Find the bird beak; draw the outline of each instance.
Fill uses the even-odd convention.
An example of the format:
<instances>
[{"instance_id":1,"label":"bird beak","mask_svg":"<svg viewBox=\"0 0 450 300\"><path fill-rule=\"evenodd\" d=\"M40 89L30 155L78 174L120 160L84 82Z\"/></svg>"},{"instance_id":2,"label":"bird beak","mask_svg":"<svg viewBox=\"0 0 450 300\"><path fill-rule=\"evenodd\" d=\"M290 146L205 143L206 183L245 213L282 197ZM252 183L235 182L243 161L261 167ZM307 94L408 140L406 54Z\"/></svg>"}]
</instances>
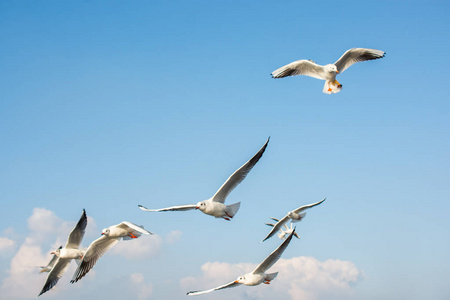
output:
<instances>
[{"instance_id":1,"label":"bird beak","mask_svg":"<svg viewBox=\"0 0 450 300\"><path fill-rule=\"evenodd\" d=\"M49 253L54 255L56 253L54 252Z\"/></svg>"},{"instance_id":2,"label":"bird beak","mask_svg":"<svg viewBox=\"0 0 450 300\"><path fill-rule=\"evenodd\" d=\"M199 209L198 205L195 209Z\"/></svg>"},{"instance_id":3,"label":"bird beak","mask_svg":"<svg viewBox=\"0 0 450 300\"><path fill-rule=\"evenodd\" d=\"M237 280L233 282L235 283L240 283L237 281Z\"/></svg>"},{"instance_id":4,"label":"bird beak","mask_svg":"<svg viewBox=\"0 0 450 300\"><path fill-rule=\"evenodd\" d=\"M336 72L337 73L339 73L338 69Z\"/></svg>"},{"instance_id":5,"label":"bird beak","mask_svg":"<svg viewBox=\"0 0 450 300\"><path fill-rule=\"evenodd\" d=\"M104 233L101 233L101 235L104 235Z\"/></svg>"}]
</instances>

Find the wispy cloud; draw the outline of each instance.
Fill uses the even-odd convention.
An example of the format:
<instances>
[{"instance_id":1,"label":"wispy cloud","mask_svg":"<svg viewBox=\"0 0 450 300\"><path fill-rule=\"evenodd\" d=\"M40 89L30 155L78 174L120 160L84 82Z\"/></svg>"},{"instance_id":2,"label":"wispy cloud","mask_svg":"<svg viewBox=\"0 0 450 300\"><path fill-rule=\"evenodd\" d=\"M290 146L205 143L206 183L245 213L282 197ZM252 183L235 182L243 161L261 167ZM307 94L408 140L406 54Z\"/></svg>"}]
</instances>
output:
<instances>
[{"instance_id":1,"label":"wispy cloud","mask_svg":"<svg viewBox=\"0 0 450 300\"><path fill-rule=\"evenodd\" d=\"M153 285L150 283L145 283L144 277L143 274L139 273L134 273L130 275L130 280L132 284L134 292L135 291L137 291L137 299L140 300L150 299L153 293Z\"/></svg>"},{"instance_id":2,"label":"wispy cloud","mask_svg":"<svg viewBox=\"0 0 450 300\"><path fill-rule=\"evenodd\" d=\"M210 295L211 299L222 299L229 298L231 294L234 299L308 299L312 300L337 299L351 299L353 294L352 285L362 278L361 272L352 262L332 259L321 262L315 258L311 257L295 257L290 259L280 259L275 266L271 268L270 272L279 272L278 277L272 282L270 286L261 285L257 287L248 287L242 286L227 290L213 292L215 295ZM180 282L180 287L186 291L208 289L224 284L236 279L240 275L250 272L256 267L256 264L245 263L233 264L221 262L208 262L201 266L202 275L198 277L189 277L183 278Z\"/></svg>"},{"instance_id":3,"label":"wispy cloud","mask_svg":"<svg viewBox=\"0 0 450 300\"><path fill-rule=\"evenodd\" d=\"M13 240L7 238L1 237L0 238L0 254L8 253L12 252L15 248L16 246L16 242Z\"/></svg>"}]
</instances>

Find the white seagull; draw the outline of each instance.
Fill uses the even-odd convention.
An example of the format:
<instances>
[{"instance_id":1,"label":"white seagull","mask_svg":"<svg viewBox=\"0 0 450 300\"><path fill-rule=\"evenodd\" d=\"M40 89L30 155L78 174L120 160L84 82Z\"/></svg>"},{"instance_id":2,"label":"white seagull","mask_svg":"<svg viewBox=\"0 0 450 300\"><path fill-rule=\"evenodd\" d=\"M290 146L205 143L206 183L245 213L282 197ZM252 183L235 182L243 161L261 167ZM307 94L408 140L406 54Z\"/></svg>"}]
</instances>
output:
<instances>
[{"instance_id":1,"label":"white seagull","mask_svg":"<svg viewBox=\"0 0 450 300\"><path fill-rule=\"evenodd\" d=\"M103 255L118 242L121 237L124 240L128 240L140 237L143 234L154 234L133 223L125 221L119 224L114 225L102 230L102 236L90 244L80 264L76 270L70 283L76 282L86 275L99 259Z\"/></svg>"},{"instance_id":2,"label":"white seagull","mask_svg":"<svg viewBox=\"0 0 450 300\"><path fill-rule=\"evenodd\" d=\"M382 58L385 56L385 52L380 50L361 48L353 48L348 50L333 64L329 64L322 66L310 60L298 60L282 67L272 72L272 78L281 78L289 76L304 75L324 80L326 81L322 92L328 94L340 92L343 86L336 80L336 74L341 73L356 62L371 60Z\"/></svg>"},{"instance_id":3,"label":"white seagull","mask_svg":"<svg viewBox=\"0 0 450 300\"><path fill-rule=\"evenodd\" d=\"M211 198L194 204L175 206L159 209L149 209L139 204L139 209L146 211L158 212L165 211L182 211L198 209L204 213L219 218L223 218L229 221L237 212L240 206L240 202L229 205L224 204L225 200L228 195L236 186L242 182L250 171L252 169L262 156L266 148L270 138L270 136L266 142L258 152L248 161L231 175L227 180Z\"/></svg>"},{"instance_id":4,"label":"white seagull","mask_svg":"<svg viewBox=\"0 0 450 300\"><path fill-rule=\"evenodd\" d=\"M66 244L64 248L59 248L51 253L58 257L54 265L51 269L48 275L44 286L38 296L42 295L44 293L49 290L56 285L58 281L63 275L67 269L72 259L82 259L83 255L83 251L79 249L80 244L83 238L87 224L87 217L84 208L82 214L78 222L74 228L71 232L69 236Z\"/></svg>"},{"instance_id":5,"label":"white seagull","mask_svg":"<svg viewBox=\"0 0 450 300\"><path fill-rule=\"evenodd\" d=\"M281 239L283 239L288 235L294 231L293 223L291 223L289 228L286 224L284 224L284 228L280 228L279 231L278 237ZM278 219L272 217L270 218L276 222L279 222L279 219ZM273 227L276 225L274 224L268 223L264 223L267 225ZM294 233L294 236L298 239L300 239L299 235L296 233Z\"/></svg>"},{"instance_id":6,"label":"white seagull","mask_svg":"<svg viewBox=\"0 0 450 300\"><path fill-rule=\"evenodd\" d=\"M302 220L305 217L306 213L304 213L300 214L305 210L318 205L325 201L326 199L325 197L324 199L318 202L311 204L302 206L294 210L289 212L280 220L274 225L272 229L269 233L262 241L263 242L273 236L277 231L281 229L284 224L290 220L292 221L290 222L298 222Z\"/></svg>"},{"instance_id":7,"label":"white seagull","mask_svg":"<svg viewBox=\"0 0 450 300\"><path fill-rule=\"evenodd\" d=\"M236 280L221 286L212 289L201 291L191 291L186 294L191 296L205 294L214 291L237 286L243 284L249 286L253 286L258 285L262 283L268 284L277 276L278 272L274 273L266 273L264 272L274 265L279 259L284 251L287 247L295 233L295 228L294 231L289 235L287 239L282 242L279 247L270 254L261 264L257 266L255 270L242 276L239 276Z\"/></svg>"},{"instance_id":8,"label":"white seagull","mask_svg":"<svg viewBox=\"0 0 450 300\"><path fill-rule=\"evenodd\" d=\"M55 264L58 258L59 257L55 254L53 254L52 258L49 263L45 266L40 266L41 270L40 269L40 273L49 272L51 271ZM62 244L58 249L61 250L62 248Z\"/></svg>"}]
</instances>

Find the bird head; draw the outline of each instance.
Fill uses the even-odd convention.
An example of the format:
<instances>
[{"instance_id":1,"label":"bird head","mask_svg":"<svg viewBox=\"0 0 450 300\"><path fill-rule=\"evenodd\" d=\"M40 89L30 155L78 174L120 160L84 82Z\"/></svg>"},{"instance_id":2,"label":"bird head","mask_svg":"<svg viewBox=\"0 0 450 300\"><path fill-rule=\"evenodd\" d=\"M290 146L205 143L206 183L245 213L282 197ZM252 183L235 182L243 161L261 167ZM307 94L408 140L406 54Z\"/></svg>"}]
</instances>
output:
<instances>
[{"instance_id":1,"label":"bird head","mask_svg":"<svg viewBox=\"0 0 450 300\"><path fill-rule=\"evenodd\" d=\"M60 253L61 247L56 250L50 253L51 254L56 255L58 258L60 255Z\"/></svg>"},{"instance_id":2,"label":"bird head","mask_svg":"<svg viewBox=\"0 0 450 300\"><path fill-rule=\"evenodd\" d=\"M200 201L202 202L198 202L196 208L197 209L201 209L199 210L204 211L206 208L206 202L204 201Z\"/></svg>"},{"instance_id":3,"label":"bird head","mask_svg":"<svg viewBox=\"0 0 450 300\"><path fill-rule=\"evenodd\" d=\"M244 283L245 279L245 276L240 276L237 278L238 279L233 282L235 283Z\"/></svg>"},{"instance_id":4,"label":"bird head","mask_svg":"<svg viewBox=\"0 0 450 300\"><path fill-rule=\"evenodd\" d=\"M105 228L107 229L103 229L101 235L105 235L108 236L110 232L109 228Z\"/></svg>"},{"instance_id":5,"label":"bird head","mask_svg":"<svg viewBox=\"0 0 450 300\"><path fill-rule=\"evenodd\" d=\"M339 71L337 69L336 65L332 64L329 64L325 66L326 71L330 73L339 73Z\"/></svg>"}]
</instances>

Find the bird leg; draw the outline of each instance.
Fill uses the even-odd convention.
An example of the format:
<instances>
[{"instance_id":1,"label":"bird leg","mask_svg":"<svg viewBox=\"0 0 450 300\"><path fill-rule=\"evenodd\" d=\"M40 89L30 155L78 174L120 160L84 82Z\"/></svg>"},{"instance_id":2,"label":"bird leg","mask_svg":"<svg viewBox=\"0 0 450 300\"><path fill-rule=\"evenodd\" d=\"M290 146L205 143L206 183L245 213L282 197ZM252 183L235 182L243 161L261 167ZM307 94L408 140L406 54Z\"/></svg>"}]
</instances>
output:
<instances>
[{"instance_id":1,"label":"bird leg","mask_svg":"<svg viewBox=\"0 0 450 300\"><path fill-rule=\"evenodd\" d=\"M270 280L266 279L264 282L264 284L270 284Z\"/></svg>"},{"instance_id":2,"label":"bird leg","mask_svg":"<svg viewBox=\"0 0 450 300\"><path fill-rule=\"evenodd\" d=\"M227 217L223 216L223 217L225 220L230 221L231 218L234 218L231 216L226 212L224 213L228 216Z\"/></svg>"},{"instance_id":3,"label":"bird leg","mask_svg":"<svg viewBox=\"0 0 450 300\"><path fill-rule=\"evenodd\" d=\"M333 83L335 86L336 84L338 88L342 88L342 84L340 84L336 79Z\"/></svg>"},{"instance_id":4,"label":"bird leg","mask_svg":"<svg viewBox=\"0 0 450 300\"><path fill-rule=\"evenodd\" d=\"M132 238L139 238L136 236L131 233L129 233L129 236Z\"/></svg>"}]
</instances>

